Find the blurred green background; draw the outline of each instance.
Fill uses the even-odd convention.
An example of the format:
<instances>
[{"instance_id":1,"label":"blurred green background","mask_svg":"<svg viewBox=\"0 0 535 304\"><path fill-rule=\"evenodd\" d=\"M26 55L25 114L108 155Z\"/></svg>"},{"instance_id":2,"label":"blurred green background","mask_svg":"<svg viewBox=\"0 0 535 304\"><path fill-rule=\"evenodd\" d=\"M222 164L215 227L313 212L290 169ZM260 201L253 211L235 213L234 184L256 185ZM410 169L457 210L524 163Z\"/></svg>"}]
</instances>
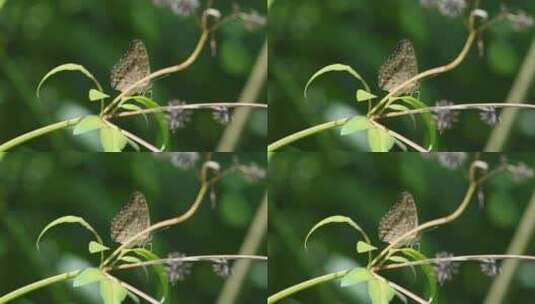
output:
<instances>
[{"instance_id":1,"label":"blurred green background","mask_svg":"<svg viewBox=\"0 0 535 304\"><path fill-rule=\"evenodd\" d=\"M148 48L152 71L179 63L191 53L200 35L197 17L181 17L174 14L168 9L154 6L152 0L97 0L93 1L75 0L42 0L12 1L8 0L0 12L0 142L56 121L98 112L98 104L88 102L88 92L93 83L81 74L73 72L61 73L49 80L43 87L41 101L36 100L35 90L41 78L55 66L71 62L83 65L99 80L108 94L114 96L115 92L109 86L109 73L114 64L127 49L130 41L135 38L142 39ZM153 85L152 98L162 105L167 105L168 100L179 99L192 103L237 101L266 36L265 26L249 32L239 20L226 24L215 36L217 44L217 56L212 56L208 45L198 60L187 70L158 80ZM171 136L171 144L168 150L193 151L210 151L214 150L225 128L212 120L210 111L196 111L190 124ZM65 149L90 151L99 150L98 133L74 138L71 130L58 132L25 143L20 150L56 150ZM240 149L248 151L264 151L267 132L267 112L263 110L254 110L241 136ZM131 119L121 119L118 123L151 142L155 142L157 125L151 122L148 128L142 117ZM255 10L265 16L266 10L265 0L249 1L215 1L215 6L224 16L232 12L232 4L237 2L246 13ZM264 89L256 100L266 102L267 96Z\"/></svg>"},{"instance_id":2,"label":"blurred green background","mask_svg":"<svg viewBox=\"0 0 535 304\"><path fill-rule=\"evenodd\" d=\"M361 87L359 82L346 73L329 73L316 80L309 89L307 101L303 98L303 91L307 80L319 69L332 63L341 63L350 65L365 78L374 93L379 96L385 95L377 86L377 70L402 38L410 39L415 45L420 71L450 62L460 51L466 39L466 32L462 18L453 19L443 16L438 11L421 7L419 0L377 1L355 0L295 0L291 1L274 1L269 13L269 25L270 61L268 94L270 106L269 125L269 138L271 142L298 131L329 120L365 113L365 104L357 105L355 101L355 90ZM451 72L421 82L420 99L430 106L440 99L449 99L456 103L479 102L504 102L516 75L534 37L535 27L516 33L508 22L499 22L484 34L485 57L479 57L477 47L473 48L463 63ZM459 123L438 138L438 150L457 151L479 151L484 147L492 128L480 121L478 112L466 111L459 115ZM295 149L310 151L335 147L345 149L368 151L365 134L359 134L341 137L337 129L314 135L291 145ZM528 151L534 149L535 131L535 111L524 111L517 118L505 150ZM419 122L415 130L409 118L385 120L388 126L423 144L423 124ZM523 8L530 16L535 16L535 1L516 0L504 1L512 11ZM493 17L499 10L498 0L484 0L483 7ZM535 103L535 90L532 86L526 100Z\"/></svg>"},{"instance_id":3,"label":"blurred green background","mask_svg":"<svg viewBox=\"0 0 535 304\"><path fill-rule=\"evenodd\" d=\"M99 232L106 244L116 247L109 237L110 222L134 190L142 191L147 198L153 223L170 218L185 211L190 205L199 190L197 175L200 164L190 170L183 170L176 167L167 159L156 158L154 154L124 153L120 155L76 153L16 153L7 155L0 163L0 265L0 295L22 286L58 273L99 264L98 255L90 255L87 250L88 242L93 239L89 232L78 225L60 225L47 232L40 243L41 251L36 251L35 242L41 230L53 219L66 215L80 215ZM190 255L225 254L238 254L241 245L266 187L265 182L250 183L240 173L230 173L215 186L216 204L213 208L209 199L205 200L196 214L188 221L153 234L152 244L153 252L165 258L169 252L177 251ZM214 274L210 263L196 263L186 280L170 287L171 297L169 303L214 303L225 281ZM30 293L14 303L101 303L99 292L95 284L84 288L72 288L72 279ZM267 263L254 261L242 285L237 303L255 303L266 297L267 281ZM129 283L157 297L157 279L148 267L149 277L145 277L143 270L125 271L116 274ZM221 164L222 168L229 168L235 156L244 164L255 163L265 168L265 154L259 153L242 154L214 154L213 159ZM257 254L266 255L265 244Z\"/></svg>"},{"instance_id":4,"label":"blurred green background","mask_svg":"<svg viewBox=\"0 0 535 304\"><path fill-rule=\"evenodd\" d=\"M458 205L468 186L466 178L468 161L462 167L455 170L444 167L435 160L424 159L417 153L390 153L386 154L334 152L326 153L300 152L276 153L270 160L269 251L269 295L290 286L317 276L366 264L366 255L356 255L355 245L361 236L347 224L331 224L317 230L308 241L308 251L302 246L308 231L323 218L333 215L343 215L352 218L366 231L374 245L384 249L385 244L378 241L377 226L380 219L391 207L401 191L410 191L415 197L420 223L451 213ZM485 208L478 208L478 200L474 199L459 219L447 225L424 232L420 240L420 250L430 258L439 252L447 251L456 255L479 254L504 254L535 188L532 178L521 183L515 183L509 173L500 173L484 184ZM461 264L458 275L439 289L438 303L482 303L493 279L480 272L480 264L472 262ZM319 285L288 297L279 303L368 303L367 290L360 287L339 288L339 280ZM521 262L512 282L504 303L527 303L535 294L535 263ZM409 269L383 272L386 276L402 286L422 295L425 279L419 271L416 279ZM523 162L531 167L535 166L535 154L507 154L510 163ZM485 154L481 157L493 168L500 163L500 154ZM535 255L535 243L531 240L526 249L526 254ZM401 303L398 298L392 303Z\"/></svg>"}]
</instances>

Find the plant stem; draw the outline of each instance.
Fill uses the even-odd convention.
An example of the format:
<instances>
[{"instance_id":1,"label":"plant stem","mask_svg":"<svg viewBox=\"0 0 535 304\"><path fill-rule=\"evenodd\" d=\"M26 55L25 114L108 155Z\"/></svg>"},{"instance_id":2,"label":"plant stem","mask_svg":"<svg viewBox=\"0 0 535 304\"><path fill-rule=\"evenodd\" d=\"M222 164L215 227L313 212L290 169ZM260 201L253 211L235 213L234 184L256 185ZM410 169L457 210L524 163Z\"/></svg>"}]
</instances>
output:
<instances>
[{"instance_id":1,"label":"plant stem","mask_svg":"<svg viewBox=\"0 0 535 304\"><path fill-rule=\"evenodd\" d=\"M456 58L448 64L430 69L419 74L409 79L396 87L380 100L377 105L373 107L371 111L368 113L368 117L372 115L376 112L382 107L383 109L387 107L392 102L390 99L401 91L405 87L410 84L424 78L434 75L444 73L453 69L459 65L463 61L474 42L477 35L477 31L471 30L468 35L467 39L464 46L462 50Z\"/></svg>"},{"instance_id":2,"label":"plant stem","mask_svg":"<svg viewBox=\"0 0 535 304\"><path fill-rule=\"evenodd\" d=\"M314 278L300 283L292 286L276 293L268 297L267 303L270 304L275 303L293 294L316 285L340 278L344 276L352 270L350 269L346 270L331 273Z\"/></svg>"},{"instance_id":3,"label":"plant stem","mask_svg":"<svg viewBox=\"0 0 535 304\"><path fill-rule=\"evenodd\" d=\"M162 151L146 141L137 136L130 132L124 129L119 128L122 134L129 138L131 140L143 146L152 152L162 152Z\"/></svg>"},{"instance_id":4,"label":"plant stem","mask_svg":"<svg viewBox=\"0 0 535 304\"><path fill-rule=\"evenodd\" d=\"M79 274L82 270L76 270L74 271L68 272L60 274L40 280L15 290L11 292L0 297L0 303L7 303L25 294L36 290L46 286L72 278Z\"/></svg>"},{"instance_id":5,"label":"plant stem","mask_svg":"<svg viewBox=\"0 0 535 304\"><path fill-rule=\"evenodd\" d=\"M487 259L492 259L496 260L509 259L522 260L535 261L535 256L520 255L508 254L489 254L485 255L471 255L459 256L440 258L436 258L426 259L408 262L392 264L386 265L375 270L388 270L420 265L429 264L446 261L454 261L458 262L471 261L480 261Z\"/></svg>"},{"instance_id":6,"label":"plant stem","mask_svg":"<svg viewBox=\"0 0 535 304\"><path fill-rule=\"evenodd\" d=\"M473 109L480 110L485 107L504 108L519 108L530 109L535 110L535 105L533 104L502 103L473 103L469 104L461 104L445 106L436 106L397 112L391 112L379 115L375 117L375 119L382 118L389 118L417 114L432 112L436 112L442 110L466 110Z\"/></svg>"},{"instance_id":7,"label":"plant stem","mask_svg":"<svg viewBox=\"0 0 535 304\"><path fill-rule=\"evenodd\" d=\"M273 152L291 143L320 132L333 128L344 125L350 118L344 118L324 123L305 129L287 136L281 139L274 142L268 146L268 152Z\"/></svg>"},{"instance_id":8,"label":"plant stem","mask_svg":"<svg viewBox=\"0 0 535 304\"><path fill-rule=\"evenodd\" d=\"M226 107L230 108L241 107L264 108L267 109L268 105L267 104L253 103L226 102L225 102L220 103L207 103L193 104L170 106L165 106L133 111L128 111L115 114L116 115L106 117L106 118L123 117L133 116L150 113L169 112L167 111L182 109L180 110L193 109L212 109L215 107Z\"/></svg>"},{"instance_id":9,"label":"plant stem","mask_svg":"<svg viewBox=\"0 0 535 304\"><path fill-rule=\"evenodd\" d=\"M420 225L414 228L397 238L378 254L372 261L369 265L368 268L372 269L391 249L398 245L406 238L417 233L429 228L445 224L451 222L457 218L463 213L470 201L479 183L476 181L471 181L469 186L462 201L456 209L450 214L446 216L431 220Z\"/></svg>"},{"instance_id":10,"label":"plant stem","mask_svg":"<svg viewBox=\"0 0 535 304\"><path fill-rule=\"evenodd\" d=\"M81 116L76 118L70 119L62 121L42 127L21 135L14 138L0 145L0 152L4 152L14 147L32 139L54 131L72 126L77 124L81 120Z\"/></svg>"},{"instance_id":11,"label":"plant stem","mask_svg":"<svg viewBox=\"0 0 535 304\"><path fill-rule=\"evenodd\" d=\"M161 69L139 80L123 91L116 97L115 96L114 100L102 111L101 116L103 116L111 110L128 94L136 88L142 84L148 82L153 79L157 78L164 75L174 73L185 69L195 62L201 51L206 43L210 32L204 28L200 37L194 50L186 60L181 63L177 65Z\"/></svg>"}]
</instances>

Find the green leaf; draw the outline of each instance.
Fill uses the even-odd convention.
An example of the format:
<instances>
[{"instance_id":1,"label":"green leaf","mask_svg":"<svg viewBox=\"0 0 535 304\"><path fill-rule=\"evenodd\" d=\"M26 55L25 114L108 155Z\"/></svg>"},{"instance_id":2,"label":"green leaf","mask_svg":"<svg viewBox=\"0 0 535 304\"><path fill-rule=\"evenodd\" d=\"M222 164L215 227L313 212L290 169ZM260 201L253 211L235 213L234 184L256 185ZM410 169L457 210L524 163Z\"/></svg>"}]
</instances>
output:
<instances>
[{"instance_id":1,"label":"green leaf","mask_svg":"<svg viewBox=\"0 0 535 304\"><path fill-rule=\"evenodd\" d=\"M57 73L65 71L78 71L80 72L92 80L96 85L100 91L102 91L102 87L101 86L95 77L86 69L81 65L76 64L72 63L68 63L56 67L49 71L41 80L37 88L36 93L37 97L40 98L40 89L43 84L48 78Z\"/></svg>"},{"instance_id":2,"label":"green leaf","mask_svg":"<svg viewBox=\"0 0 535 304\"><path fill-rule=\"evenodd\" d=\"M377 250L377 247L374 246L362 241L358 241L356 246L357 250L357 253L364 253L372 251Z\"/></svg>"},{"instance_id":3,"label":"green leaf","mask_svg":"<svg viewBox=\"0 0 535 304\"><path fill-rule=\"evenodd\" d=\"M142 260L136 257L130 256L124 256L119 259L128 263L141 263L142 261Z\"/></svg>"},{"instance_id":4,"label":"green leaf","mask_svg":"<svg viewBox=\"0 0 535 304\"><path fill-rule=\"evenodd\" d=\"M121 152L124 148L128 142L127 137L123 135L118 127L106 125L108 126L101 128L100 132L101 138L101 144L103 148L104 152Z\"/></svg>"},{"instance_id":5,"label":"green leaf","mask_svg":"<svg viewBox=\"0 0 535 304\"><path fill-rule=\"evenodd\" d=\"M372 152L387 152L393 147L394 143L394 139L385 129L377 127L372 128L368 129L368 140L369 146Z\"/></svg>"},{"instance_id":6,"label":"green leaf","mask_svg":"<svg viewBox=\"0 0 535 304\"><path fill-rule=\"evenodd\" d=\"M0 0L0 11L2 9L6 2L6 0Z\"/></svg>"},{"instance_id":7,"label":"green leaf","mask_svg":"<svg viewBox=\"0 0 535 304\"><path fill-rule=\"evenodd\" d=\"M73 133L75 135L79 135L88 132L100 129L107 126L101 118L97 115L89 115L91 116L84 117L75 127Z\"/></svg>"},{"instance_id":8,"label":"green leaf","mask_svg":"<svg viewBox=\"0 0 535 304\"><path fill-rule=\"evenodd\" d=\"M39 251L39 242L43 235L50 229L55 226L60 224L71 223L77 223L81 225L85 228L92 232L96 239L99 243L103 243L102 240L96 231L97 230L94 230L92 226L86 222L83 218L75 216L63 216L49 223L41 232L36 242L36 246Z\"/></svg>"},{"instance_id":9,"label":"green leaf","mask_svg":"<svg viewBox=\"0 0 535 304\"><path fill-rule=\"evenodd\" d=\"M106 278L99 268L87 268L80 273L76 276L73 282L73 287L78 287L89 284L93 283L106 279Z\"/></svg>"},{"instance_id":10,"label":"green leaf","mask_svg":"<svg viewBox=\"0 0 535 304\"><path fill-rule=\"evenodd\" d=\"M91 101L95 101L104 99L110 97L110 96L100 91L95 89L91 89L89 92L89 100Z\"/></svg>"},{"instance_id":11,"label":"green leaf","mask_svg":"<svg viewBox=\"0 0 535 304\"><path fill-rule=\"evenodd\" d=\"M396 104L392 104L388 106L388 108L393 110L396 111L407 111L410 109L407 107L402 105Z\"/></svg>"},{"instance_id":12,"label":"green leaf","mask_svg":"<svg viewBox=\"0 0 535 304\"><path fill-rule=\"evenodd\" d=\"M377 278L373 276L368 282L368 294L372 303L373 304L387 304L391 301L395 294L395 292L393 288L389 286L387 282L382 279Z\"/></svg>"},{"instance_id":13,"label":"green leaf","mask_svg":"<svg viewBox=\"0 0 535 304\"><path fill-rule=\"evenodd\" d=\"M127 289L125 288L115 279L108 278L100 281L100 294L103 300L104 304L119 304L123 302L127 295Z\"/></svg>"},{"instance_id":14,"label":"green leaf","mask_svg":"<svg viewBox=\"0 0 535 304\"><path fill-rule=\"evenodd\" d=\"M312 81L321 75L328 72L339 71L344 71L349 73L352 75L361 82L365 89L365 90L369 92L371 90L366 82L354 69L347 65L341 64L332 64L327 66L326 66L317 71L308 81L306 85L304 91L304 95L306 99L307 95L307 90Z\"/></svg>"},{"instance_id":15,"label":"green leaf","mask_svg":"<svg viewBox=\"0 0 535 304\"><path fill-rule=\"evenodd\" d=\"M435 272L433 268L432 264L423 264L419 265L425 276L427 280L427 284L424 293L427 299L431 300L431 301L435 299L437 291L437 281ZM415 261L420 260L424 260L428 258L425 255L418 251L414 249L410 248L403 248L398 250Z\"/></svg>"},{"instance_id":16,"label":"green leaf","mask_svg":"<svg viewBox=\"0 0 535 304\"><path fill-rule=\"evenodd\" d=\"M159 127L160 131L156 140L161 150L165 150L168 144L169 140L169 125L164 112L157 112L153 114ZM161 106L158 103L144 96L131 96L126 100L134 100L139 103L143 105L147 108L156 108Z\"/></svg>"},{"instance_id":17,"label":"green leaf","mask_svg":"<svg viewBox=\"0 0 535 304\"><path fill-rule=\"evenodd\" d=\"M409 261L407 258L399 256L391 256L387 259L389 260L397 263L405 263Z\"/></svg>"},{"instance_id":18,"label":"green leaf","mask_svg":"<svg viewBox=\"0 0 535 304\"><path fill-rule=\"evenodd\" d=\"M365 130L374 127L370 122L367 117L363 116L355 116L348 121L344 124L341 130L341 134L342 136Z\"/></svg>"},{"instance_id":19,"label":"green leaf","mask_svg":"<svg viewBox=\"0 0 535 304\"><path fill-rule=\"evenodd\" d=\"M337 215L333 216L332 216L325 218L316 224L308 233L305 239L304 246L306 249L307 247L307 242L312 233L319 228L327 224L334 223L344 223L348 224L361 233L361 234L365 240L369 243L369 238L362 228L355 222L351 219L348 217Z\"/></svg>"},{"instance_id":20,"label":"green leaf","mask_svg":"<svg viewBox=\"0 0 535 304\"><path fill-rule=\"evenodd\" d=\"M125 104L121 104L120 108L131 111L138 111L143 109L141 107L134 104L126 103Z\"/></svg>"},{"instance_id":21,"label":"green leaf","mask_svg":"<svg viewBox=\"0 0 535 304\"><path fill-rule=\"evenodd\" d=\"M436 146L436 135L437 131L436 126L436 122L434 118L432 113L428 112L423 112L425 113L421 113L421 116L427 129L425 140L425 145L432 148ZM427 105L421 101L411 96L400 96L402 97L397 97L392 100L400 99L415 109L427 108Z\"/></svg>"},{"instance_id":22,"label":"green leaf","mask_svg":"<svg viewBox=\"0 0 535 304\"><path fill-rule=\"evenodd\" d=\"M365 268L361 267L359 267L352 270L341 279L341 287L345 287L365 282L373 278L369 271Z\"/></svg>"},{"instance_id":23,"label":"green leaf","mask_svg":"<svg viewBox=\"0 0 535 304\"><path fill-rule=\"evenodd\" d=\"M160 290L161 298L159 302L164 303L167 299L169 295L168 285L169 287L168 275L166 270L164 266L160 264L151 265L158 277L160 282ZM158 260L161 258L150 251L143 248L136 248L131 250L132 251L149 261L152 260Z\"/></svg>"},{"instance_id":24,"label":"green leaf","mask_svg":"<svg viewBox=\"0 0 535 304\"><path fill-rule=\"evenodd\" d=\"M108 250L109 250L109 248L100 243L93 241L92 240L89 244L89 251L91 254L96 253L102 252Z\"/></svg>"},{"instance_id":25,"label":"green leaf","mask_svg":"<svg viewBox=\"0 0 535 304\"><path fill-rule=\"evenodd\" d=\"M372 99L377 98L377 96L366 91L361 89L358 89L356 93L356 99L358 102L367 101Z\"/></svg>"}]
</instances>

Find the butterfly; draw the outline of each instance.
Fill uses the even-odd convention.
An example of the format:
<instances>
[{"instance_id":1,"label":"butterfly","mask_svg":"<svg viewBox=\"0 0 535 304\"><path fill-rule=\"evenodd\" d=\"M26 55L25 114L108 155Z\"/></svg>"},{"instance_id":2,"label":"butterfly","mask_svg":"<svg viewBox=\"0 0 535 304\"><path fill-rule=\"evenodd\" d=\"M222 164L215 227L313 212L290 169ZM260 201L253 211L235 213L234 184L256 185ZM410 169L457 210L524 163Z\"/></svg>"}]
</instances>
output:
<instances>
[{"instance_id":1,"label":"butterfly","mask_svg":"<svg viewBox=\"0 0 535 304\"><path fill-rule=\"evenodd\" d=\"M395 240L407 232L418 226L418 218L417 211L414 199L411 193L407 192L402 192L394 205L382 218L379 223L379 238L383 241L391 244ZM403 240L399 245L408 245L413 244L416 240L417 235L410 235Z\"/></svg>"},{"instance_id":2,"label":"butterfly","mask_svg":"<svg viewBox=\"0 0 535 304\"><path fill-rule=\"evenodd\" d=\"M403 39L398 44L394 52L382 65L379 70L378 83L379 87L384 90L390 92L395 88L418 74L418 69L417 60L413 44L408 39ZM412 93L418 89L418 82L412 82L399 91L399 93Z\"/></svg>"},{"instance_id":3,"label":"butterfly","mask_svg":"<svg viewBox=\"0 0 535 304\"><path fill-rule=\"evenodd\" d=\"M149 75L150 75L150 65L148 53L145 44L140 39L134 39L130 44L128 49L114 66L111 71L110 82L112 87L117 90L123 92L135 83ZM128 93L132 95L145 92L150 88L150 82L148 81L142 83Z\"/></svg>"},{"instance_id":4,"label":"butterfly","mask_svg":"<svg viewBox=\"0 0 535 304\"><path fill-rule=\"evenodd\" d=\"M112 220L111 225L111 238L116 242L123 244L132 237L150 226L150 217L148 205L145 197L140 191L135 191L130 198ZM148 233L140 236L134 244L138 244L142 245L150 241L150 236Z\"/></svg>"}]
</instances>

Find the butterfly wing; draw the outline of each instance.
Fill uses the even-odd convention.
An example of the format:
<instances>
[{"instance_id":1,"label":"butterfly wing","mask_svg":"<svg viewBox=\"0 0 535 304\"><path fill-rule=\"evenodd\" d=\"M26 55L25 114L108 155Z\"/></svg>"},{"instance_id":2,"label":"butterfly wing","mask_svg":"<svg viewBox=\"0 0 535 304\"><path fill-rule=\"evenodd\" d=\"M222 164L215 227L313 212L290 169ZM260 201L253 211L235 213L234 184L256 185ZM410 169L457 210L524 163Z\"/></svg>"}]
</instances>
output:
<instances>
[{"instance_id":1,"label":"butterfly wing","mask_svg":"<svg viewBox=\"0 0 535 304\"><path fill-rule=\"evenodd\" d=\"M111 222L111 238L115 241L122 244L126 242L127 240L150 226L150 217L148 205L145 196L140 192L134 192L129 200L121 209ZM145 234L140 236L137 243L142 243L148 240L149 234Z\"/></svg>"},{"instance_id":2,"label":"butterfly wing","mask_svg":"<svg viewBox=\"0 0 535 304\"><path fill-rule=\"evenodd\" d=\"M413 196L408 192L403 192L397 201L379 222L379 238L385 242L390 243L418 225L417 210ZM407 239L409 243L416 236L412 236Z\"/></svg>"},{"instance_id":3,"label":"butterfly wing","mask_svg":"<svg viewBox=\"0 0 535 304\"><path fill-rule=\"evenodd\" d=\"M144 43L140 39L136 39L131 42L128 50L122 56L112 69L110 79L111 86L115 89L122 92L138 81L150 74L150 65L148 53ZM148 81L139 85L136 89L132 90L131 94L134 94L145 91L149 88L150 84Z\"/></svg>"},{"instance_id":4,"label":"butterfly wing","mask_svg":"<svg viewBox=\"0 0 535 304\"><path fill-rule=\"evenodd\" d=\"M383 64L380 68L379 71L378 83L380 88L386 91L390 92L395 88L411 78L417 75L418 71L417 60L415 50L413 45L408 39L403 39L398 44L394 52ZM414 92L418 87L418 82L413 82L400 91L403 92Z\"/></svg>"}]
</instances>

